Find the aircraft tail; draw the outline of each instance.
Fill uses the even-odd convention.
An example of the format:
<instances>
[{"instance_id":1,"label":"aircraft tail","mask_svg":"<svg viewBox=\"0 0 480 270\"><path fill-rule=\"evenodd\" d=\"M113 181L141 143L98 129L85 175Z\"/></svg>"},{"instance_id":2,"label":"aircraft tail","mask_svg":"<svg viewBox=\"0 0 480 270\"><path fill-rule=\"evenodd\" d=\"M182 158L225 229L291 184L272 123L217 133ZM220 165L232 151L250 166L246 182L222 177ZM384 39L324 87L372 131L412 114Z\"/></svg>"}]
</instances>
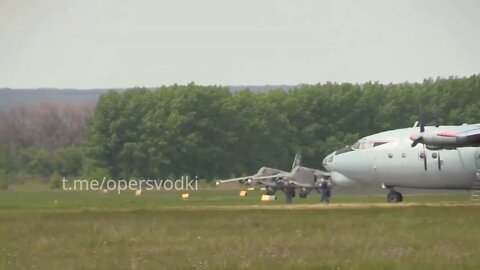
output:
<instances>
[{"instance_id":1,"label":"aircraft tail","mask_svg":"<svg viewBox=\"0 0 480 270\"><path fill-rule=\"evenodd\" d=\"M292 166L292 170L297 167L301 165L301 155L300 153L296 153Z\"/></svg>"}]
</instances>

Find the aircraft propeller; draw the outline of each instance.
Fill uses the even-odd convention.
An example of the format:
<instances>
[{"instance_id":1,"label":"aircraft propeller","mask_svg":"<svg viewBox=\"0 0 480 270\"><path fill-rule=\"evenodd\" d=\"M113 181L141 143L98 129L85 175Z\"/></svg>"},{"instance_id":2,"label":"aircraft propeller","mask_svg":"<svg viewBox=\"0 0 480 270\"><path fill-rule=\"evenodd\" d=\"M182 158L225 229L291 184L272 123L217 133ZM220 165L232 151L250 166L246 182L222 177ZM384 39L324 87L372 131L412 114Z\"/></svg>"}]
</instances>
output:
<instances>
[{"instance_id":1,"label":"aircraft propeller","mask_svg":"<svg viewBox=\"0 0 480 270\"><path fill-rule=\"evenodd\" d=\"M420 110L419 117L420 130L420 134L416 136L414 135L411 136L411 137L413 140L411 147L415 147L418 143L423 142L423 135L425 131L425 124L423 116L423 112L424 111Z\"/></svg>"},{"instance_id":2,"label":"aircraft propeller","mask_svg":"<svg viewBox=\"0 0 480 270\"><path fill-rule=\"evenodd\" d=\"M440 154L440 150L437 150L437 157L438 169L441 170L441 163ZM435 113L435 128L439 128L440 124L439 117L438 118L438 113Z\"/></svg>"},{"instance_id":3,"label":"aircraft propeller","mask_svg":"<svg viewBox=\"0 0 480 270\"><path fill-rule=\"evenodd\" d=\"M425 144L423 144L423 153L424 159L423 157L424 163L424 168L426 172L427 170L427 154L425 148Z\"/></svg>"},{"instance_id":4,"label":"aircraft propeller","mask_svg":"<svg viewBox=\"0 0 480 270\"><path fill-rule=\"evenodd\" d=\"M424 140L425 128L425 123L423 113L424 112L420 109L419 115L420 133L417 135L411 135L411 139L413 140L411 147L415 147L418 143L422 143L423 145L423 154L424 166L425 172L427 169L427 157ZM441 170L441 168L440 149L437 150L437 155L438 169ZM438 114L435 114L435 126L437 129L440 125Z\"/></svg>"}]
</instances>

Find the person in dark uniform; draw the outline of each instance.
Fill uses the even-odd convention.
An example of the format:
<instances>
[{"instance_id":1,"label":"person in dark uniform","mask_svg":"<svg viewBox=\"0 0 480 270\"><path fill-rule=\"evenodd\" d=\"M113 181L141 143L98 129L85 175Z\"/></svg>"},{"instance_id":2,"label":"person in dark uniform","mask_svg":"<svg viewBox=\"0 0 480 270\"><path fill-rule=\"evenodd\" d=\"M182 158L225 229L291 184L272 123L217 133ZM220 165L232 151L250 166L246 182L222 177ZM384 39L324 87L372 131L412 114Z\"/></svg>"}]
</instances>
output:
<instances>
[{"instance_id":1,"label":"person in dark uniform","mask_svg":"<svg viewBox=\"0 0 480 270\"><path fill-rule=\"evenodd\" d=\"M291 186L287 186L285 189L285 193L286 203L289 204L293 202L293 197L295 197L295 188Z\"/></svg>"},{"instance_id":2,"label":"person in dark uniform","mask_svg":"<svg viewBox=\"0 0 480 270\"><path fill-rule=\"evenodd\" d=\"M331 191L330 186L328 181L324 179L321 184L320 186L321 194L321 202L327 203L328 204L330 200L331 195Z\"/></svg>"}]
</instances>

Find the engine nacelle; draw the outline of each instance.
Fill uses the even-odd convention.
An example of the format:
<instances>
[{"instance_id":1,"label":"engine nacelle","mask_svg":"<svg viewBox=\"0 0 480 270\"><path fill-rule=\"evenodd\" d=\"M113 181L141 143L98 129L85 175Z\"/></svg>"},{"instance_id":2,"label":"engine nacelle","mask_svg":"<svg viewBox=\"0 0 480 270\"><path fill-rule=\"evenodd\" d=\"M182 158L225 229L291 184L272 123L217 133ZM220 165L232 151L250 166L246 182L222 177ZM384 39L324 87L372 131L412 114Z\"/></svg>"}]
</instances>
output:
<instances>
[{"instance_id":1,"label":"engine nacelle","mask_svg":"<svg viewBox=\"0 0 480 270\"><path fill-rule=\"evenodd\" d=\"M426 145L425 147L429 150L440 150L445 149L441 146L431 145Z\"/></svg>"},{"instance_id":2,"label":"engine nacelle","mask_svg":"<svg viewBox=\"0 0 480 270\"><path fill-rule=\"evenodd\" d=\"M355 181L335 171L334 171L332 172L331 173L331 180L334 185L341 186L349 186L355 184Z\"/></svg>"}]
</instances>

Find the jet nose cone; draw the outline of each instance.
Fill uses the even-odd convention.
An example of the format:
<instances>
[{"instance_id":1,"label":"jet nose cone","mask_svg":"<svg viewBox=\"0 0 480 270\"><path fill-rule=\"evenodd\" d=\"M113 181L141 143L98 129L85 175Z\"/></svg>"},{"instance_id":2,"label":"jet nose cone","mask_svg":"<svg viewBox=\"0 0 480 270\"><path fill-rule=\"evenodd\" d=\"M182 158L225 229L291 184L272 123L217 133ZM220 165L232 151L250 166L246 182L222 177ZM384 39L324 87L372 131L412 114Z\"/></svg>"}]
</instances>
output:
<instances>
[{"instance_id":1,"label":"jet nose cone","mask_svg":"<svg viewBox=\"0 0 480 270\"><path fill-rule=\"evenodd\" d=\"M329 171L333 170L333 163L334 157L336 152L334 152L330 154L325 157L323 161L323 166Z\"/></svg>"}]
</instances>

